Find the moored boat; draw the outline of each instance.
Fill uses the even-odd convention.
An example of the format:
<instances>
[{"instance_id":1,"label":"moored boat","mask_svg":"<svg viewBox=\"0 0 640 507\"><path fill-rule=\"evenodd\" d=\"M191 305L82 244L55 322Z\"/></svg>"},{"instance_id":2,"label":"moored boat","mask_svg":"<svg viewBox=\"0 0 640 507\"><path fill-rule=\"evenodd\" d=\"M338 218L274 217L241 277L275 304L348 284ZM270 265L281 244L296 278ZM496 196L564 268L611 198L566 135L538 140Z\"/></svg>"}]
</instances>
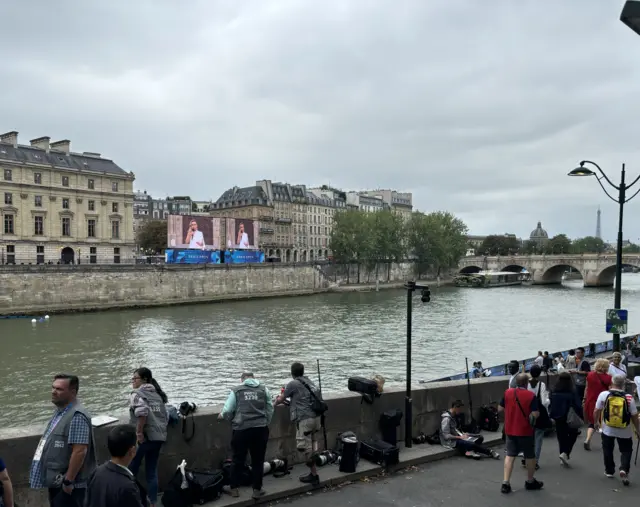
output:
<instances>
[{"instance_id":1,"label":"moored boat","mask_svg":"<svg viewBox=\"0 0 640 507\"><path fill-rule=\"evenodd\" d=\"M523 274L514 272L499 272L481 271L483 272L464 274L460 274L454 278L454 286L461 287L485 288L494 287L498 287L518 285L522 285L523 281Z\"/></svg>"}]
</instances>

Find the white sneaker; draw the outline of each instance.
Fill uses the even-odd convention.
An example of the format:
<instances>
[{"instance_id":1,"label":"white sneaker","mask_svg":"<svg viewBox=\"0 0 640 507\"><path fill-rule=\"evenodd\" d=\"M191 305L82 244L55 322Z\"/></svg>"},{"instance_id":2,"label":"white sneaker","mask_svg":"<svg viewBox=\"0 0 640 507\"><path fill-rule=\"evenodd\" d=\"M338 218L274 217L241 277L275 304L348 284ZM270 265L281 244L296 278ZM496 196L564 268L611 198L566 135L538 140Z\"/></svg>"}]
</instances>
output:
<instances>
[{"instance_id":1,"label":"white sneaker","mask_svg":"<svg viewBox=\"0 0 640 507\"><path fill-rule=\"evenodd\" d=\"M560 454L559 458L562 464L565 468L569 468L570 466L568 460L569 462L569 458L566 453L561 453L563 454Z\"/></svg>"},{"instance_id":2,"label":"white sneaker","mask_svg":"<svg viewBox=\"0 0 640 507\"><path fill-rule=\"evenodd\" d=\"M605 472L605 476L608 478L612 479L614 478L614 474L609 474Z\"/></svg>"},{"instance_id":3,"label":"white sneaker","mask_svg":"<svg viewBox=\"0 0 640 507\"><path fill-rule=\"evenodd\" d=\"M625 471L621 470L620 469L619 475L621 479L624 486L629 486L630 482L628 476L628 475Z\"/></svg>"}]
</instances>

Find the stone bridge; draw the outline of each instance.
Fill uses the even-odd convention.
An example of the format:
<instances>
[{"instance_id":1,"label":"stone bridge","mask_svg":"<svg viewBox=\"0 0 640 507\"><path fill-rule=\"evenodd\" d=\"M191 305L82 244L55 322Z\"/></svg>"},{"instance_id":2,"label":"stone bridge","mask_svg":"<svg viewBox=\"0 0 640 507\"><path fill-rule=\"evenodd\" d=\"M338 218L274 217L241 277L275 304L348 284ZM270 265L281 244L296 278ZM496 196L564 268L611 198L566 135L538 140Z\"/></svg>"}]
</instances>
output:
<instances>
[{"instance_id":1,"label":"stone bridge","mask_svg":"<svg viewBox=\"0 0 640 507\"><path fill-rule=\"evenodd\" d=\"M615 254L584 254L580 255L556 254L552 255L475 256L462 258L459 264L460 273L473 273L483 270L520 272L524 268L531 273L534 284L560 284L564 273L571 268L582 275L585 287L604 287L613 285L615 277L616 258ZM623 255L622 261L624 266L640 267L640 254L635 254Z\"/></svg>"}]
</instances>

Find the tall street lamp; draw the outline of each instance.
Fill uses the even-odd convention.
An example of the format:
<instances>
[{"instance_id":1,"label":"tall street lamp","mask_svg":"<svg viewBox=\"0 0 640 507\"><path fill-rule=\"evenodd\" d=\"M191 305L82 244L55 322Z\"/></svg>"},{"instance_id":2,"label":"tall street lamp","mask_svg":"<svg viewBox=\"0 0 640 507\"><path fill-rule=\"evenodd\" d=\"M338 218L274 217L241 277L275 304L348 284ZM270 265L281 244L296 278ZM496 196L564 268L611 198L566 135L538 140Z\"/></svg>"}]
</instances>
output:
<instances>
[{"instance_id":1,"label":"tall street lamp","mask_svg":"<svg viewBox=\"0 0 640 507\"><path fill-rule=\"evenodd\" d=\"M628 0L625 4L621 13L620 20L637 34L640 35L640 1L634 0Z\"/></svg>"},{"instance_id":2,"label":"tall street lamp","mask_svg":"<svg viewBox=\"0 0 640 507\"><path fill-rule=\"evenodd\" d=\"M421 289L421 299L424 304L430 301L430 291L428 286L424 285L419 285L414 281L408 281L405 285L407 292L407 332L406 355L406 386L405 409L405 448L411 448L413 443L412 438L412 390L411 381L412 359L412 300L413 294L416 290Z\"/></svg>"},{"instance_id":3,"label":"tall street lamp","mask_svg":"<svg viewBox=\"0 0 640 507\"><path fill-rule=\"evenodd\" d=\"M591 161L586 160L581 162L579 167L569 172L568 176L595 176L598 182L605 193L610 199L619 204L619 218L617 242L616 255L616 273L615 290L614 309L621 309L622 262L623 236L623 214L624 204L634 198L640 191L636 191L631 197L626 198L626 191L630 189L640 180L640 176L629 184L625 184L625 164L622 164L620 184L616 186L598 165ZM613 351L620 351L620 334L613 334ZM603 179L612 187L618 191L618 199L614 198L602 183ZM595 167L601 175L601 178L593 171L585 166L585 164Z\"/></svg>"}]
</instances>

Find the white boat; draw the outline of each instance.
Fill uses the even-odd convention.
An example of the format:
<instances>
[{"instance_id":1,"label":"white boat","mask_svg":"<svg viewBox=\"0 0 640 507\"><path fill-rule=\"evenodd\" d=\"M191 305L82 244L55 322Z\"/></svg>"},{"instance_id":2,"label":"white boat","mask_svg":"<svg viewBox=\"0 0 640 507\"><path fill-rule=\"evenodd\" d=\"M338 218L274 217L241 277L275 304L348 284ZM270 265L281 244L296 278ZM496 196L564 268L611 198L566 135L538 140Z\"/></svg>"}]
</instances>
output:
<instances>
[{"instance_id":1,"label":"white boat","mask_svg":"<svg viewBox=\"0 0 640 507\"><path fill-rule=\"evenodd\" d=\"M498 272L482 271L477 273L464 274L460 274L454 278L454 284L458 287L477 287L481 288L498 287L518 285L522 285L524 276L524 273L510 272Z\"/></svg>"}]
</instances>

